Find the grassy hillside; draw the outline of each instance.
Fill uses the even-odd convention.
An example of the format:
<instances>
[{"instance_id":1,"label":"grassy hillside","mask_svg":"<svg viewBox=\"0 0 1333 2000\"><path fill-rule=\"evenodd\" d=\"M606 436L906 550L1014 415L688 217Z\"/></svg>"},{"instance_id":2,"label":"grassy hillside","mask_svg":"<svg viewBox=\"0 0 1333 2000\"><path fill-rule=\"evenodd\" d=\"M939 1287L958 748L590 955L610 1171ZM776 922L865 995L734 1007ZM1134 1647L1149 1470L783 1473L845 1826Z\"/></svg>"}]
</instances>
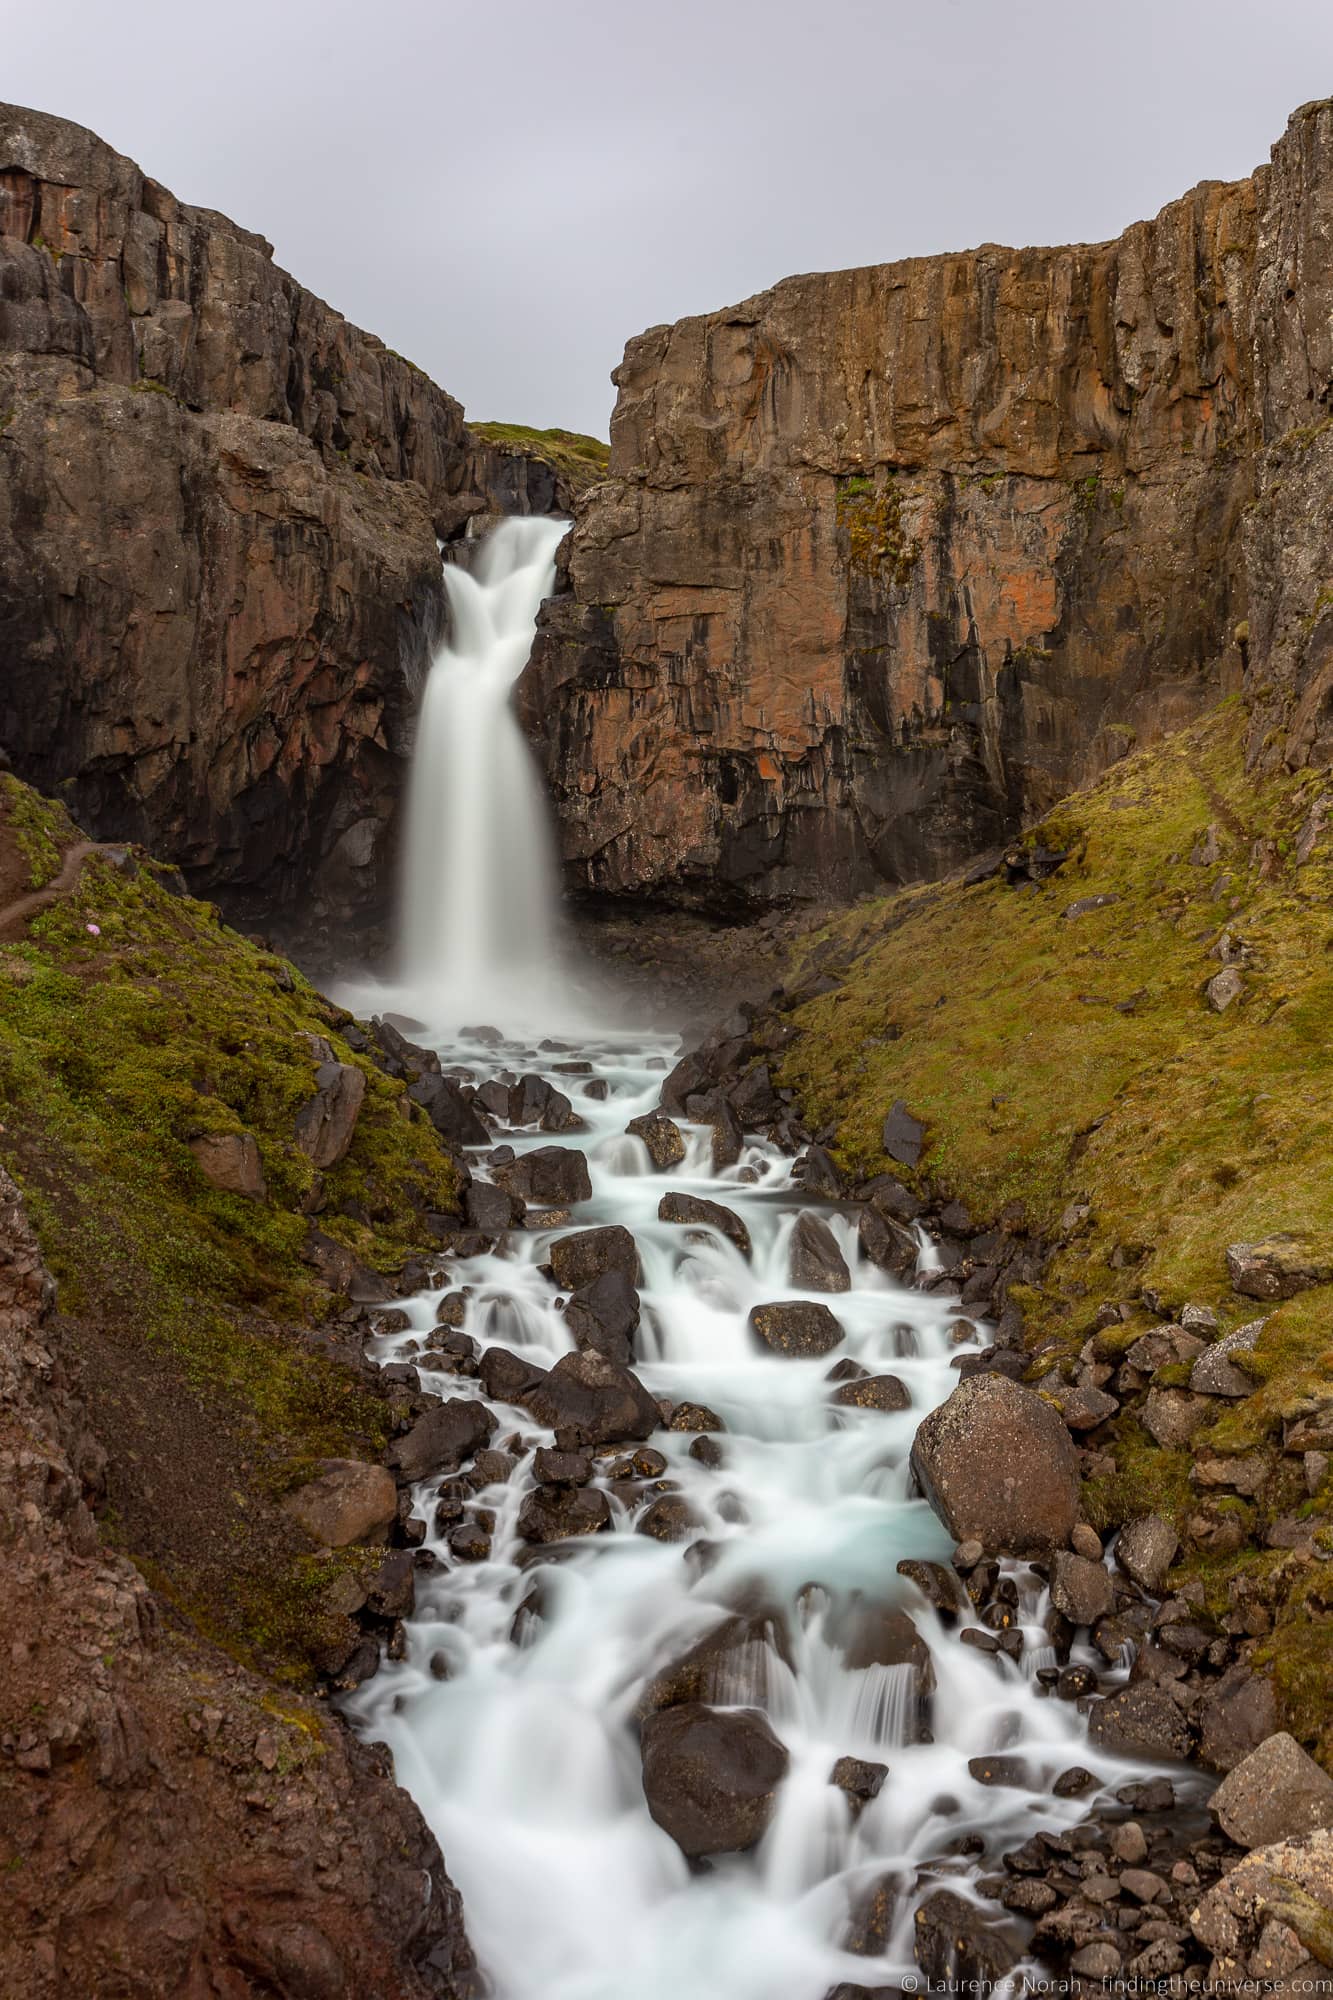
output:
<instances>
[{"instance_id":1,"label":"grassy hillside","mask_svg":"<svg viewBox=\"0 0 1333 2000\"><path fill-rule=\"evenodd\" d=\"M311 1593L325 1579L271 1503L317 1457L377 1455L387 1438L388 1411L373 1381L338 1355L318 1329L343 1305L303 1256L313 1226L378 1271L392 1271L423 1242L422 1212L456 1207L459 1177L428 1123L393 1082L341 1039L349 1021L285 962L226 928L212 907L172 893L170 876L135 851L86 858L71 888L37 912L0 926L0 1156L20 1183L57 1286L66 1342L81 1356L95 1428L112 1453L111 1527L176 1602L239 1649L292 1665L307 1643ZM7 777L0 792L0 903L53 883L77 834L61 809ZM366 1096L348 1156L321 1179L294 1140L295 1112L313 1093L317 1038L366 1073ZM205 1180L189 1142L244 1130L256 1139L267 1188L263 1199L222 1191Z\"/></svg>"},{"instance_id":2,"label":"grassy hillside","mask_svg":"<svg viewBox=\"0 0 1333 2000\"><path fill-rule=\"evenodd\" d=\"M495 422L469 422L468 428L475 434L500 447L545 460L564 475L575 494L606 477L610 453L609 446L598 439L559 428L541 429Z\"/></svg>"},{"instance_id":3,"label":"grassy hillside","mask_svg":"<svg viewBox=\"0 0 1333 2000\"><path fill-rule=\"evenodd\" d=\"M1124 1344L1156 1316L1191 1301L1215 1307L1225 1329L1270 1314L1248 1368L1255 1392L1239 1403L1212 1402L1190 1450L1161 1450L1127 1411L1096 1439L1119 1463L1088 1495L1106 1524L1156 1505L1186 1539L1180 1578L1199 1576L1215 1613L1236 1602L1243 1571L1277 1602L1276 1632L1264 1653L1294 1724L1333 1757L1320 1659L1333 1631L1310 1607L1333 1588L1333 1569L1322 1556L1312 1567L1264 1545L1274 1521L1295 1511L1322 1522L1330 1510L1328 1483L1310 1499L1296 1459L1281 1452L1281 1421L1333 1392L1333 1286L1320 1286L1271 1309L1230 1290L1226 1246L1286 1231L1317 1252L1333 1252L1333 794L1317 772L1257 780L1243 770L1241 710L1230 704L1204 723L1118 765L1091 793L1068 800L1029 836L1028 845L1068 852L1058 871L1038 885L943 883L859 906L811 940L805 959L841 984L794 1011L800 1035L785 1057L781 1080L798 1091L811 1127L836 1126L835 1155L854 1177L895 1170L880 1146L883 1116L900 1096L928 1128L918 1180L964 1198L978 1222L1021 1202L1029 1228L1056 1245L1042 1285L1021 1298L1038 1376L1055 1364L1068 1373L1107 1301L1131 1308ZM1201 1494L1190 1472L1202 1452L1261 1455L1263 1476L1252 1496ZM1240 973L1241 993L1219 1014L1205 988L1228 964Z\"/></svg>"}]
</instances>

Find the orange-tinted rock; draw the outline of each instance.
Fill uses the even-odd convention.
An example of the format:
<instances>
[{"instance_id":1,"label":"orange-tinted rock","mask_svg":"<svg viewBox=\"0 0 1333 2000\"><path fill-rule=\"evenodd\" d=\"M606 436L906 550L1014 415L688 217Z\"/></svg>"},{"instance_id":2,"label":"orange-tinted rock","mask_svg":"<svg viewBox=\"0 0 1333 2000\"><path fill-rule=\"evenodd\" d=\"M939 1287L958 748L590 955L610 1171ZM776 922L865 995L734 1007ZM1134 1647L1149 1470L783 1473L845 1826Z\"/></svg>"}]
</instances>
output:
<instances>
[{"instance_id":1,"label":"orange-tinted rock","mask_svg":"<svg viewBox=\"0 0 1333 2000\"><path fill-rule=\"evenodd\" d=\"M1320 430L1333 366L1327 240L1333 206L1333 109L1322 103L1295 115L1269 166L1233 185L1205 184L1110 244L1019 251L997 248L788 280L736 307L651 330L629 343L619 371L610 478L584 502L568 554L570 593L551 603L522 695L554 787L570 881L593 893L650 889L703 903L851 891L944 870L1243 679L1255 694L1254 754L1268 761L1333 755L1333 633L1325 495L1333 466L1333 431Z\"/></svg>"}]
</instances>

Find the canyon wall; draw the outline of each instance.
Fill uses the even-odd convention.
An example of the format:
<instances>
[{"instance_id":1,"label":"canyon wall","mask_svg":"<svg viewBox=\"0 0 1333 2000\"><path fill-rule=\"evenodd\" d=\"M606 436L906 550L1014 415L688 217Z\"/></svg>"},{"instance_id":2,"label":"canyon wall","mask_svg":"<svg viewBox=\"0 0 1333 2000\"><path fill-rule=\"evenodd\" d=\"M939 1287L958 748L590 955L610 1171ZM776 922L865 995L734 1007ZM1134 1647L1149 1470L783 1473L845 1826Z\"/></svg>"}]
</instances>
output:
<instances>
[{"instance_id":1,"label":"canyon wall","mask_svg":"<svg viewBox=\"0 0 1333 2000\"><path fill-rule=\"evenodd\" d=\"M477 513L567 509L568 481L533 455L496 448L466 431L461 407L415 367L345 320L274 265L271 246L218 214L187 206L88 131L47 115L0 105L0 743L21 776L62 796L97 836L139 838L184 866L193 886L221 896L235 915L299 908L308 927L360 925L383 912L416 689L442 609L437 538L456 536Z\"/></svg>"},{"instance_id":2,"label":"canyon wall","mask_svg":"<svg viewBox=\"0 0 1333 2000\"><path fill-rule=\"evenodd\" d=\"M842 895L934 873L1011 835L1027 816L1227 691L1246 693L1256 761L1326 756L1333 745L1333 579L1328 514L1333 382L1333 112L1326 102L1297 112L1267 167L1235 185L1205 184L1110 244L1019 251L997 248L788 280L737 307L651 330L630 342L619 370L609 478L584 501L566 556L566 592L549 605L522 691L525 718L549 770L570 883L595 895L643 894L726 909L776 898Z\"/></svg>"}]
</instances>

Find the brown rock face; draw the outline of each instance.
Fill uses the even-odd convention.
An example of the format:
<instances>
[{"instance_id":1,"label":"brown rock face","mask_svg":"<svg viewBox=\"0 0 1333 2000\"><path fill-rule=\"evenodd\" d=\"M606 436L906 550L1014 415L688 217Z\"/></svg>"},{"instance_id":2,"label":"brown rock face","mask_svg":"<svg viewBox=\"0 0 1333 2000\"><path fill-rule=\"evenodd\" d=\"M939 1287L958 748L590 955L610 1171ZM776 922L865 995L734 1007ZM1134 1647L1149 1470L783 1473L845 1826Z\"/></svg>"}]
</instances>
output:
<instances>
[{"instance_id":1,"label":"brown rock face","mask_svg":"<svg viewBox=\"0 0 1333 2000\"><path fill-rule=\"evenodd\" d=\"M310 933L333 916L362 923L381 913L418 681L441 614L437 536L452 537L478 512L562 509L571 495L540 462L473 439L457 403L373 336L357 330L274 265L268 243L213 212L189 207L83 128L20 107L0 106L0 739L21 774L47 789L72 778L71 807L99 836L141 838L241 914L299 902Z\"/></svg>"},{"instance_id":2,"label":"brown rock face","mask_svg":"<svg viewBox=\"0 0 1333 2000\"><path fill-rule=\"evenodd\" d=\"M558 802L569 881L589 893L641 892L718 905L788 895L824 897L941 872L1101 770L1133 744L1182 721L1219 690L1245 685L1254 702L1253 756L1265 764L1333 755L1333 633L1325 495L1333 465L1328 237L1333 206L1333 109L1325 102L1296 113L1269 166L1236 185L1205 184L1111 244L1016 251L1001 248L788 280L736 307L649 331L629 344L617 378L610 478L584 502L568 553L569 592L549 604L523 697Z\"/></svg>"},{"instance_id":3,"label":"brown rock face","mask_svg":"<svg viewBox=\"0 0 1333 2000\"><path fill-rule=\"evenodd\" d=\"M339 1721L236 1666L223 1652L159 1623L156 1601L135 1567L103 1546L88 1505L100 1485L107 1458L87 1429L48 1309L53 1289L9 1176L0 1172L0 1545L5 1549L6 1667L0 1686L0 1867L5 1879L5 1921L0 1926L0 1992L43 2000L118 1992L155 2000L263 1993L275 2000L346 2000L350 1994L393 1994L397 2000L467 2000L476 1992L458 1898L417 1809L393 1783L387 1755L355 1742Z\"/></svg>"}]
</instances>

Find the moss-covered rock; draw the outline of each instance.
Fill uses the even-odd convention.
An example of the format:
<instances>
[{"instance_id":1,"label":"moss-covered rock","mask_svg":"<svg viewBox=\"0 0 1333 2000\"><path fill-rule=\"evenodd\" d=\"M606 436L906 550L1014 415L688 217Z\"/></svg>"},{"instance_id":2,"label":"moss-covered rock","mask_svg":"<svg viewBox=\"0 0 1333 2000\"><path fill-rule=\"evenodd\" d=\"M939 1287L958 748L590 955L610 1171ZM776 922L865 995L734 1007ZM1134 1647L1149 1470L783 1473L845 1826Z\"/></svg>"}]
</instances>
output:
<instances>
[{"instance_id":1,"label":"moss-covered rock","mask_svg":"<svg viewBox=\"0 0 1333 2000\"><path fill-rule=\"evenodd\" d=\"M173 878L136 850L88 855L71 888L29 922L0 923L0 1157L19 1181L56 1283L67 1336L82 1358L95 1426L112 1455L106 1525L189 1616L238 1648L298 1674L310 1654L299 1635L308 1627L326 1651L327 1619L304 1615L322 1590L303 1537L275 1503L293 1468L327 1457L379 1456L391 1432L392 1416L376 1377L330 1320L345 1308L304 1259L312 1224L374 1270L391 1273L427 1239L425 1215L458 1209L460 1172L404 1089L342 1037L353 1023L288 964L225 927L214 908L173 893ZM9 882L53 879L76 834L62 810L10 780L0 798L0 870ZM327 1051L365 1076L365 1094L345 1158L322 1176L296 1141L296 1120ZM215 1151L199 1142L246 1134L262 1167L262 1193L231 1191L205 1171Z\"/></svg>"}]
</instances>

